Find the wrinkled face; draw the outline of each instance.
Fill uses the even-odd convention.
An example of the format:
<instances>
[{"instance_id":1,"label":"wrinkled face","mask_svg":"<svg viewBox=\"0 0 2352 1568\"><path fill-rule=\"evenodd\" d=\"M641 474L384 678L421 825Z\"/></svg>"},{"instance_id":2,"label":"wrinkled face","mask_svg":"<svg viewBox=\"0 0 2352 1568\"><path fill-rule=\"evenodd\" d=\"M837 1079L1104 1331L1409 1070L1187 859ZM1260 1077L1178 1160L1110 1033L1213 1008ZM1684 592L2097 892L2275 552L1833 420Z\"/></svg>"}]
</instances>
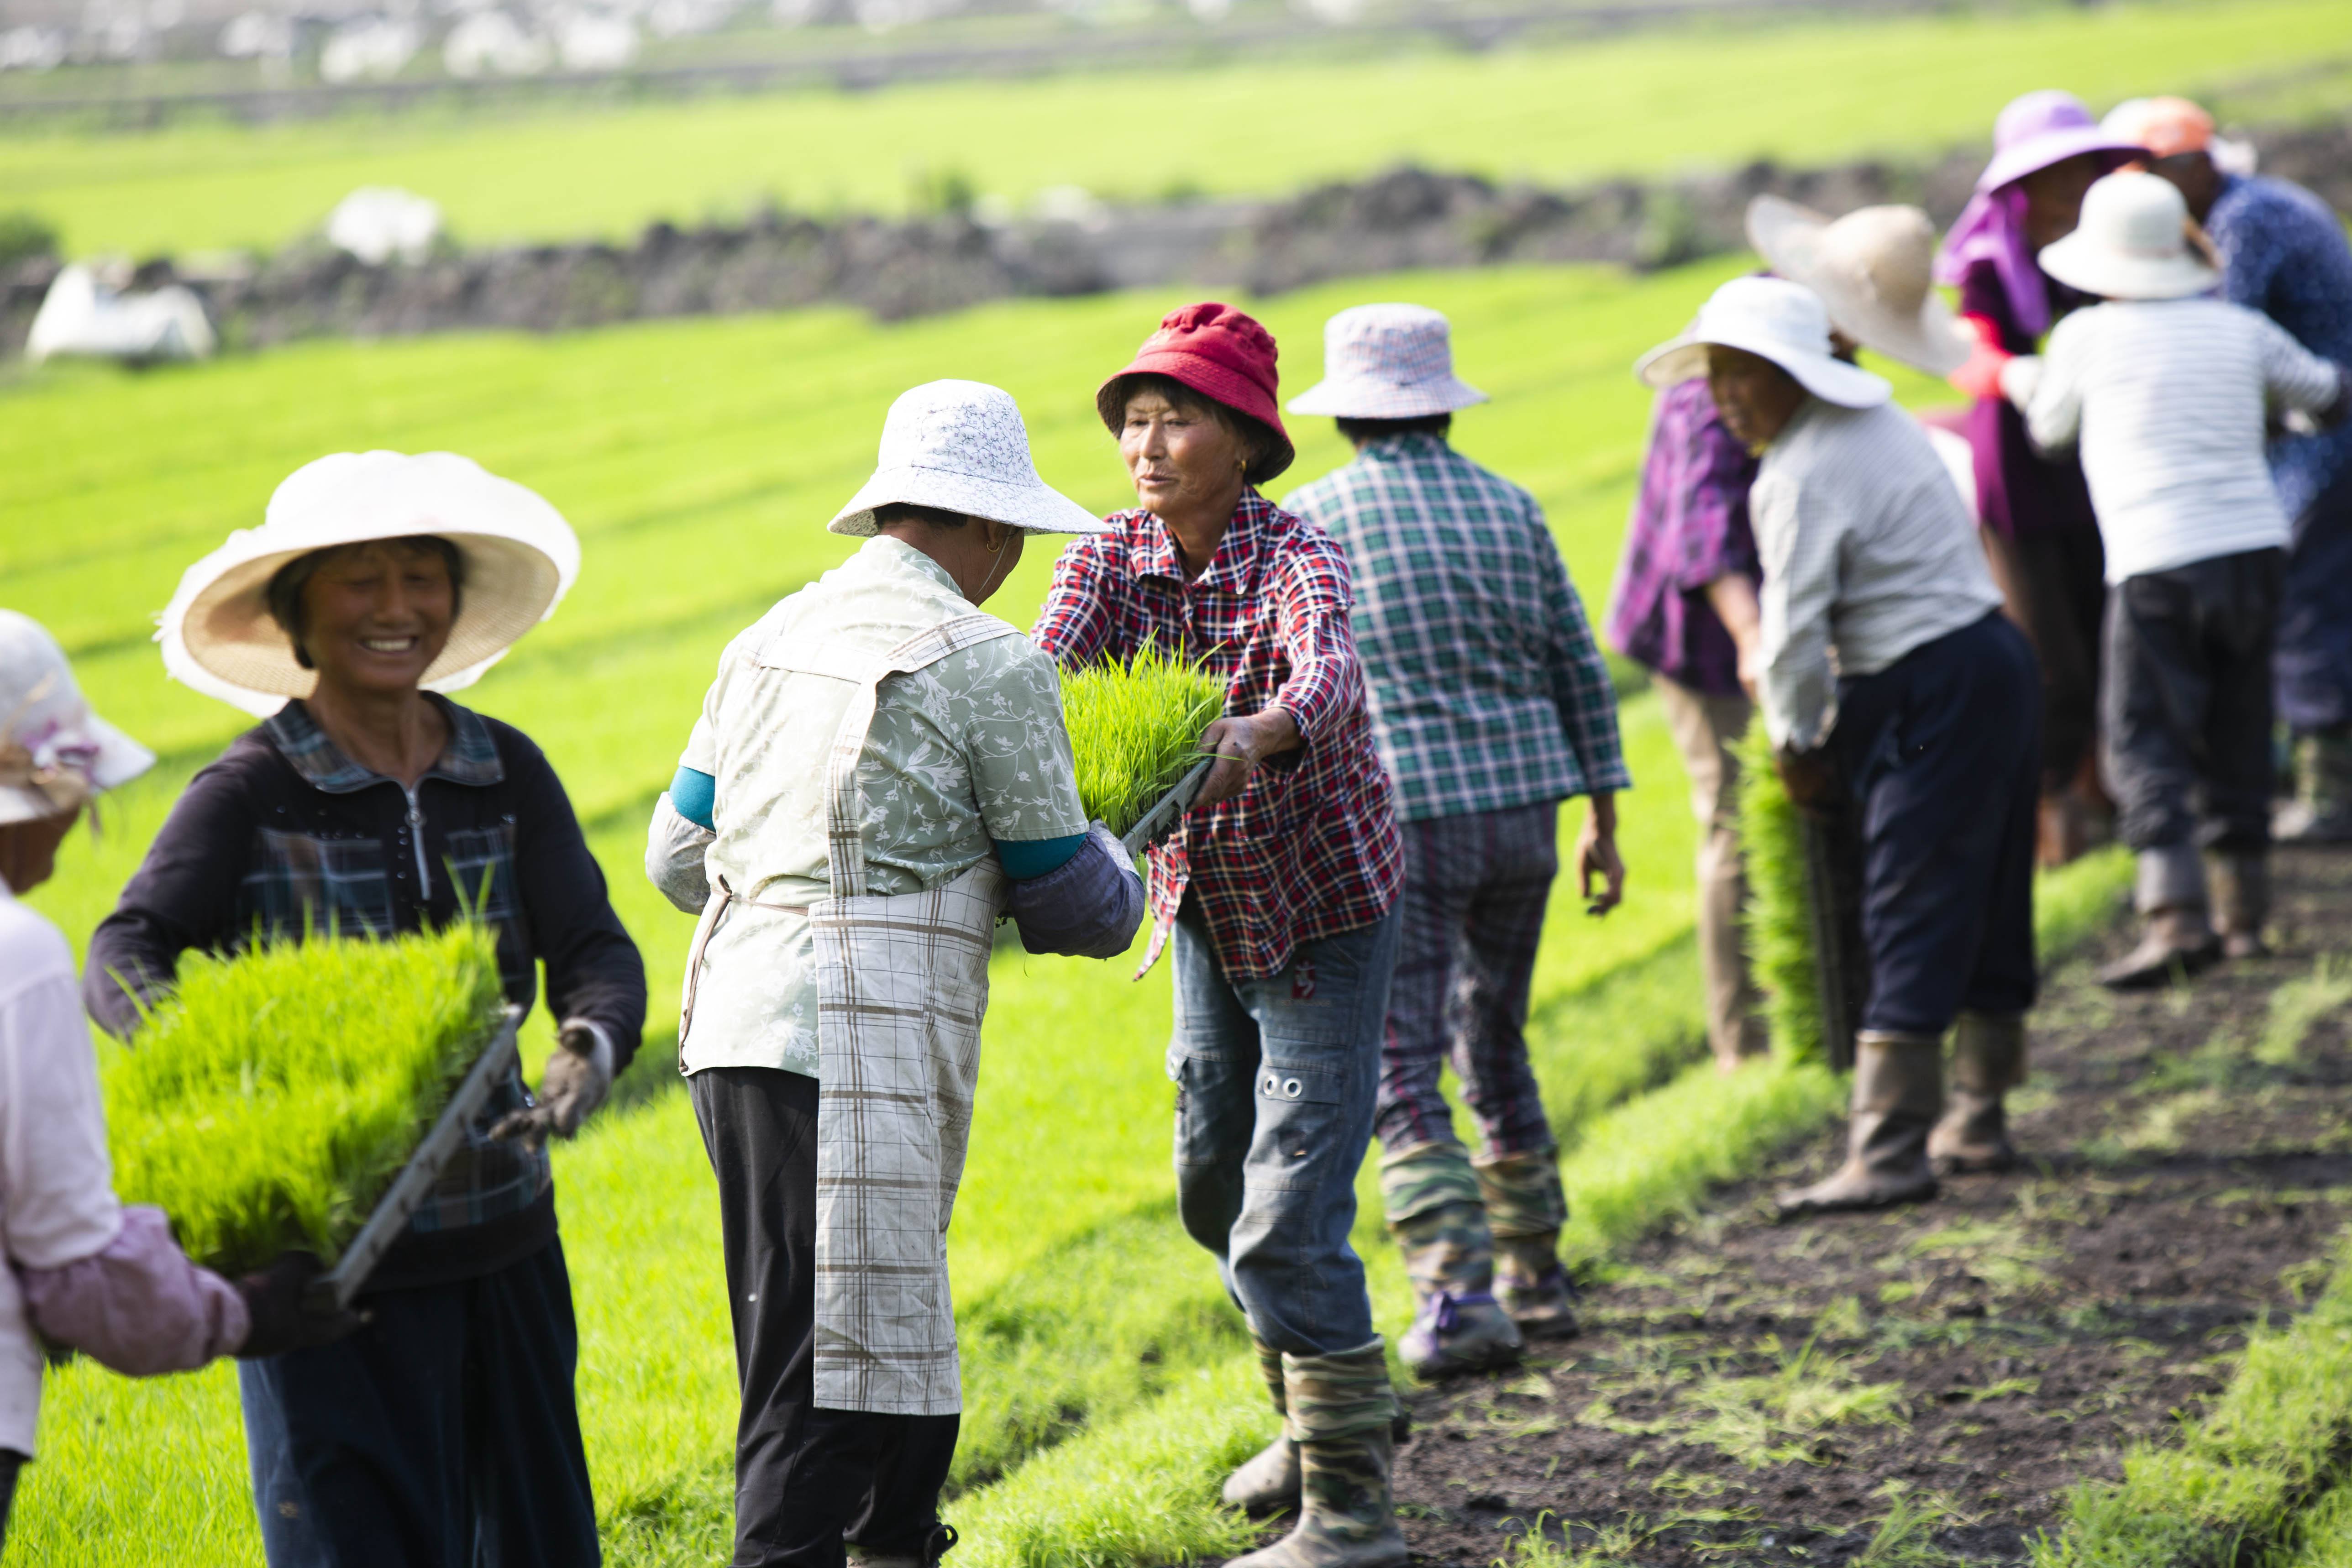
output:
<instances>
[{"instance_id":1,"label":"wrinkled face","mask_svg":"<svg viewBox=\"0 0 2352 1568\"><path fill-rule=\"evenodd\" d=\"M383 540L339 549L311 575L302 591L303 645L324 683L357 691L384 694L413 689L446 645L454 619L456 594L445 559L432 548Z\"/></svg>"},{"instance_id":2,"label":"wrinkled face","mask_svg":"<svg viewBox=\"0 0 2352 1568\"><path fill-rule=\"evenodd\" d=\"M2028 174L2020 183L2027 200L2025 222L2029 245L2037 251L2072 233L2078 225L2083 198L2102 173L2102 162L2096 154L2084 152Z\"/></svg>"},{"instance_id":3,"label":"wrinkled face","mask_svg":"<svg viewBox=\"0 0 2352 1568\"><path fill-rule=\"evenodd\" d=\"M1761 447L1775 440L1807 396L1802 385L1774 362L1745 350L1712 345L1707 348L1709 391L1720 416L1737 438L1751 447Z\"/></svg>"},{"instance_id":4,"label":"wrinkled face","mask_svg":"<svg viewBox=\"0 0 2352 1568\"><path fill-rule=\"evenodd\" d=\"M1223 498L1238 486L1250 453L1241 434L1205 406L1176 403L1158 390L1142 390L1129 397L1119 448L1140 505L1160 516Z\"/></svg>"}]
</instances>

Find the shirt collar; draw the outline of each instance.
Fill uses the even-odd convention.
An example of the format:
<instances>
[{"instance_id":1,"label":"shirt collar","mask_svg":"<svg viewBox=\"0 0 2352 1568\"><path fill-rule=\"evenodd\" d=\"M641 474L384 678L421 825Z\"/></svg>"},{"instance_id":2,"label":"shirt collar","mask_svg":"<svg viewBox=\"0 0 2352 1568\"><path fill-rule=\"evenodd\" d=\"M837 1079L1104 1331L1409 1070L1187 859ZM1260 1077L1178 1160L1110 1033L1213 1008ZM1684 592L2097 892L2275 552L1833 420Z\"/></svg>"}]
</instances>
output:
<instances>
[{"instance_id":1,"label":"shirt collar","mask_svg":"<svg viewBox=\"0 0 2352 1568\"><path fill-rule=\"evenodd\" d=\"M1192 584L1245 597L1255 591L1262 561L1266 554L1273 520L1280 515L1279 509L1253 488L1246 488L1208 567ZM1129 544L1130 570L1136 576L1162 576L1182 583L1182 563L1170 531L1157 515L1140 509L1131 515L1139 524Z\"/></svg>"},{"instance_id":2,"label":"shirt collar","mask_svg":"<svg viewBox=\"0 0 2352 1568\"><path fill-rule=\"evenodd\" d=\"M325 793L352 793L388 779L343 755L311 716L302 701L295 698L262 725L275 746L308 783ZM506 776L490 731L479 716L436 695L427 694L447 723L448 737L442 753L424 776L471 786L486 786L502 781Z\"/></svg>"},{"instance_id":3,"label":"shirt collar","mask_svg":"<svg viewBox=\"0 0 2352 1568\"><path fill-rule=\"evenodd\" d=\"M872 556L876 566L885 570L911 571L924 576L959 599L963 597L961 590L946 569L921 550L892 536L878 534L867 539L859 553Z\"/></svg>"}]
</instances>

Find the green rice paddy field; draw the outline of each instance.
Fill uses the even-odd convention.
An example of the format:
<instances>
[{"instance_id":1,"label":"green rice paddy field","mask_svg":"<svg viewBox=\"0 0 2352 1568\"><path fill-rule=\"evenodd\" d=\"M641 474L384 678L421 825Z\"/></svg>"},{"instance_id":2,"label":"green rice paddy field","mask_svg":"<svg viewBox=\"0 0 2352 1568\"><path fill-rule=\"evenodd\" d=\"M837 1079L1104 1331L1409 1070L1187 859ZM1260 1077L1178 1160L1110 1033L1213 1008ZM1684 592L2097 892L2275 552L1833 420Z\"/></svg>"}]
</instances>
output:
<instances>
[{"instance_id":1,"label":"green rice paddy field","mask_svg":"<svg viewBox=\"0 0 2352 1568\"><path fill-rule=\"evenodd\" d=\"M1278 194L1319 179L1357 176L1401 160L1549 182L1731 165L1759 155L1810 162L1861 154L1906 156L1984 140L1999 106L2025 88L2063 84L2097 106L2148 91L2221 93L2229 114L2266 120L2340 109L2352 25L2348 0L2231 0L2222 4L2027 5L1895 20L1722 25L1526 51L1244 63L1158 73L1116 72L644 105L619 111L544 111L493 120L430 112L300 122L258 131L194 121L142 134L19 133L0 139L0 208L31 207L58 225L75 254L272 247L314 226L359 183L403 184L437 199L467 243L624 235L656 216L688 224L773 198L802 208L898 211L927 178L957 172L979 192L1019 204L1045 187L1076 183L1105 195L1144 200L1175 193Z\"/></svg>"}]
</instances>

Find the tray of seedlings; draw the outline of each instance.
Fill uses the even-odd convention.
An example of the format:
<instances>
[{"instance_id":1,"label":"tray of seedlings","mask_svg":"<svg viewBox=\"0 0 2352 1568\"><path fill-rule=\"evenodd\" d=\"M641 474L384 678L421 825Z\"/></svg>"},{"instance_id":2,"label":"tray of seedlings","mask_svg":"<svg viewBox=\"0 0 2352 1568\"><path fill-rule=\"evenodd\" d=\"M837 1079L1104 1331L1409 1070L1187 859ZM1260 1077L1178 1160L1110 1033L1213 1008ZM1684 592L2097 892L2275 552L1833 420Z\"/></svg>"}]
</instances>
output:
<instances>
[{"instance_id":1,"label":"tray of seedlings","mask_svg":"<svg viewBox=\"0 0 2352 1568\"><path fill-rule=\"evenodd\" d=\"M310 1288L313 1307L347 1307L405 1226L517 1061L520 1010L505 1002L491 930L469 921L433 933L375 941L329 937L260 946L233 957L184 956L174 993L151 1011L131 1046L109 1049L100 1069L118 1189L127 1201L161 1205L191 1258L230 1277L264 1269L286 1251L312 1252L328 1267Z\"/></svg>"},{"instance_id":2,"label":"tray of seedlings","mask_svg":"<svg viewBox=\"0 0 2352 1568\"><path fill-rule=\"evenodd\" d=\"M1176 828L1206 779L1213 760L1200 751L1201 734L1223 712L1224 685L1194 662L1161 654L1148 646L1126 664L1101 663L1064 677L1063 698L1081 800L1090 819L1101 821L1134 858Z\"/></svg>"}]
</instances>

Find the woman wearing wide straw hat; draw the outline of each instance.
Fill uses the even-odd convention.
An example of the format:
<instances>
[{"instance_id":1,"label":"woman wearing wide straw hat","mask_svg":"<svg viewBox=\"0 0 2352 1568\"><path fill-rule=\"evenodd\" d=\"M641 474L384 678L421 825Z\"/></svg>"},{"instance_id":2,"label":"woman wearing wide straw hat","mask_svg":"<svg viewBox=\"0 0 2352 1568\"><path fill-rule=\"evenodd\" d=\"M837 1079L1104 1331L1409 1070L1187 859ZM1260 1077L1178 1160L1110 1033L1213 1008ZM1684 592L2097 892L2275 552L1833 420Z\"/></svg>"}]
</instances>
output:
<instances>
[{"instance_id":1,"label":"woman wearing wide straw hat","mask_svg":"<svg viewBox=\"0 0 2352 1568\"><path fill-rule=\"evenodd\" d=\"M1937 257L1937 280L1958 287L1962 320L1977 340L1974 353L1949 379L1974 400L1964 429L1972 448L1979 517L2010 613L2032 642L2041 662L2044 737L2038 853L2044 863L2060 863L2085 851L2106 832L2110 810L2097 781L2094 752L2100 622L2105 599L2098 530L2079 465L2065 455L2053 461L2033 449L2016 411L2000 393L2001 368L2014 356L2032 354L2052 324L2087 300L2043 271L2036 259L2045 247L2073 230L2089 183L2135 155L2139 149L2102 130L2078 99L2060 90L2026 93L2004 107L1994 126L1995 152Z\"/></svg>"},{"instance_id":2,"label":"woman wearing wide straw hat","mask_svg":"<svg viewBox=\"0 0 2352 1568\"><path fill-rule=\"evenodd\" d=\"M887 412L877 471L828 526L863 542L846 562L781 601L728 647L650 838L647 872L674 901L700 914L686 983L680 1058L717 1179L740 1382L735 1563L839 1565L846 1547L867 1567L929 1568L955 1540L936 1511L955 1446L961 1394L944 1244L971 1120L993 922L1009 909L1028 951L1107 957L1127 951L1143 916L1143 886L1114 838L1083 814L1054 665L1013 626L980 611L1018 563L1026 536L1095 533L1100 521L1041 482L1014 400L992 385L944 380L909 390Z\"/></svg>"},{"instance_id":3,"label":"woman wearing wide straw hat","mask_svg":"<svg viewBox=\"0 0 2352 1568\"><path fill-rule=\"evenodd\" d=\"M2035 992L2031 911L2035 740L2032 653L2005 617L1960 497L1918 424L1893 404L1887 382L1832 357L1828 315L1814 294L1786 279L1748 277L1723 285L1685 335L1643 357L1637 372L1656 387L1704 371L1733 432L1764 453L1750 504L1763 576L1756 685L1782 775L1801 809L1847 802L1858 809L1864 839L1864 926L1874 981L1856 1044L1849 1159L1830 1179L1781 1199L1785 1211L1861 1207L1931 1197L1937 1188L1931 1152L1990 1164L2008 1154L2000 1096L2023 1069L2023 1015ZM1941 1038L1958 1018L1969 1051L1949 1102L1942 1091Z\"/></svg>"},{"instance_id":4,"label":"woman wearing wide straw hat","mask_svg":"<svg viewBox=\"0 0 2352 1568\"><path fill-rule=\"evenodd\" d=\"M538 992L540 965L560 1039L535 1104L512 1074L362 1296L370 1325L341 1343L242 1364L240 1383L260 1534L272 1568L382 1562L458 1565L485 1549L509 1561L567 1565L598 1561L595 1519L572 1387L577 1343L544 1137L573 1133L636 1049L645 1007L644 974L555 773L526 736L437 695L470 683L555 605L578 568L577 540L545 499L457 455L376 452L326 456L295 472L272 495L265 518L187 570L159 631L167 669L188 684L266 717L191 781L90 947L84 998L102 1026L128 1037L188 949L219 952L322 929L382 937L477 915L494 925L507 997L527 1009Z\"/></svg>"},{"instance_id":5,"label":"woman wearing wide straw hat","mask_svg":"<svg viewBox=\"0 0 2352 1568\"><path fill-rule=\"evenodd\" d=\"M1276 402L1276 345L1261 324L1231 306L1202 302L1169 314L1131 361L1097 390L1097 410L1118 444L1140 505L1065 550L1032 636L1067 669L1157 646L1200 659L1228 685L1227 712L1203 737L1219 758L1186 822L1150 855L1154 930L1146 966L1174 941L1176 1021L1168 1070L1179 1086L1175 1156L1180 1209L1189 1234L1218 1257L1231 1294L1246 1318L1286 1431L1227 1482L1228 1500L1266 1511L1304 1500L1293 1534L1237 1562L1250 1568L1366 1567L1406 1561L1389 1489L1395 1401L1350 1233L1355 1178L1370 1139L1387 999L1397 948L1402 852L1390 781L1374 747L1349 622L1349 567L1331 538L1258 494L1294 457Z\"/></svg>"}]
</instances>

